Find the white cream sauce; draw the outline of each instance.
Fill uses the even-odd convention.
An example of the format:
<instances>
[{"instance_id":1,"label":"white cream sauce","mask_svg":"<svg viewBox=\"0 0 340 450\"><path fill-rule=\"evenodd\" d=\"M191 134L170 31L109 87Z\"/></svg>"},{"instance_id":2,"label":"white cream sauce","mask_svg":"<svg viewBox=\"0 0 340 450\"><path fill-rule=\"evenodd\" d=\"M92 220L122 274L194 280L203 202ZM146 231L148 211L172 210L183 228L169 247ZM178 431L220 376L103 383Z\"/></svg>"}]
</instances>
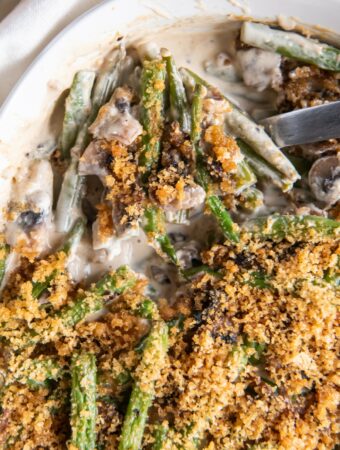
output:
<instances>
[{"instance_id":1,"label":"white cream sauce","mask_svg":"<svg viewBox=\"0 0 340 450\"><path fill-rule=\"evenodd\" d=\"M12 184L11 201L9 210L10 216L6 228L6 241L11 246L16 246L20 241L33 246L34 241L37 251L42 252L50 248L50 233L53 229L52 222L53 184L53 174L50 162L44 159L32 161L18 173ZM34 240L31 243L31 231Z\"/></svg>"},{"instance_id":2,"label":"white cream sauce","mask_svg":"<svg viewBox=\"0 0 340 450\"><path fill-rule=\"evenodd\" d=\"M252 87L258 91L262 91L266 89L280 84L281 80L281 74L280 69L281 57L279 54L254 48L238 51L236 59L240 72L246 85Z\"/></svg>"}]
</instances>

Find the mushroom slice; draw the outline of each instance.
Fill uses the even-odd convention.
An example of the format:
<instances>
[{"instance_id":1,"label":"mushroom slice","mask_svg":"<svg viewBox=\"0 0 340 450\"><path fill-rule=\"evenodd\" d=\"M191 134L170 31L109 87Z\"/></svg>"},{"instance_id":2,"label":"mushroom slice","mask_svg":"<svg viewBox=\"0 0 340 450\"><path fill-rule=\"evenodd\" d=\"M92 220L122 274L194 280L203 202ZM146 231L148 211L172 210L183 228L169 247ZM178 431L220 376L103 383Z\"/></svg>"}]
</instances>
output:
<instances>
[{"instance_id":1,"label":"mushroom slice","mask_svg":"<svg viewBox=\"0 0 340 450\"><path fill-rule=\"evenodd\" d=\"M281 85L281 74L280 70L281 56L278 54L270 51L262 50L255 48L245 50L241 50L237 52L237 61L246 86L249 86L254 88L261 92L262 91L269 87Z\"/></svg>"},{"instance_id":2,"label":"mushroom slice","mask_svg":"<svg viewBox=\"0 0 340 450\"><path fill-rule=\"evenodd\" d=\"M313 143L300 145L302 150L302 154L308 159L316 159L331 153L338 152L340 149L340 142L334 138L330 140Z\"/></svg>"},{"instance_id":3,"label":"mushroom slice","mask_svg":"<svg viewBox=\"0 0 340 450\"><path fill-rule=\"evenodd\" d=\"M318 159L313 165L309 172L308 181L311 189L317 200L324 202L328 205L332 205L340 199L340 159L336 156L329 156Z\"/></svg>"},{"instance_id":4,"label":"mushroom slice","mask_svg":"<svg viewBox=\"0 0 340 450\"><path fill-rule=\"evenodd\" d=\"M133 95L131 90L126 87L119 87L114 92L111 100L100 109L97 118L89 128L89 131L93 134L94 138L101 139L105 139L109 141L113 140L117 140L124 145L131 145L137 137L141 134L143 130L141 125L138 120L134 118L130 112L130 107Z\"/></svg>"},{"instance_id":5,"label":"mushroom slice","mask_svg":"<svg viewBox=\"0 0 340 450\"><path fill-rule=\"evenodd\" d=\"M203 188L195 183L191 185L186 185L184 189L184 194L182 199L180 200L177 199L172 202L163 208L167 211L172 211L187 210L192 208L196 208L202 205L205 200L206 194Z\"/></svg>"},{"instance_id":6,"label":"mushroom slice","mask_svg":"<svg viewBox=\"0 0 340 450\"><path fill-rule=\"evenodd\" d=\"M110 153L101 147L100 141L93 140L88 146L79 160L78 171L80 175L96 175L103 181L108 174L109 174L108 165L110 161Z\"/></svg>"},{"instance_id":7,"label":"mushroom slice","mask_svg":"<svg viewBox=\"0 0 340 450\"><path fill-rule=\"evenodd\" d=\"M200 246L198 242L193 240L191 240L180 247L176 249L177 256L181 267L184 269L188 269L192 267L193 267L195 261L200 261Z\"/></svg>"}]
</instances>

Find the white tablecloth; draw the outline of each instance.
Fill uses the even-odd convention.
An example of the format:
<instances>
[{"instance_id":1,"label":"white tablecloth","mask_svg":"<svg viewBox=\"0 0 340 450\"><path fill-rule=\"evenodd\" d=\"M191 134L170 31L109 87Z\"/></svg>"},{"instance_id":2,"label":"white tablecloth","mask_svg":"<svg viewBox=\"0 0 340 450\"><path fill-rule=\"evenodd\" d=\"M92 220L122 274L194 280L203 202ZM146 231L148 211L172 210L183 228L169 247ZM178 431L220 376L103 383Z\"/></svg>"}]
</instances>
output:
<instances>
[{"instance_id":1,"label":"white tablecloth","mask_svg":"<svg viewBox=\"0 0 340 450\"><path fill-rule=\"evenodd\" d=\"M75 18L91 7L101 2L100 0L0 0L0 92L0 105L6 97L13 86L32 61L53 37Z\"/></svg>"}]
</instances>

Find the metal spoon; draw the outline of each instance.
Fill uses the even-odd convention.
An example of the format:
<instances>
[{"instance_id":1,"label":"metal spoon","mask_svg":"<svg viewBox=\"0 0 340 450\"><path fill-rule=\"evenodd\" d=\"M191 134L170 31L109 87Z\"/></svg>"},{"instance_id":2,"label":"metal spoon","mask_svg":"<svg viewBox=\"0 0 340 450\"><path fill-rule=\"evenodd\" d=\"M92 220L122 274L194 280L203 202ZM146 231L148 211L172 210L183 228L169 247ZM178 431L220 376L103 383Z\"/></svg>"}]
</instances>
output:
<instances>
[{"instance_id":1,"label":"metal spoon","mask_svg":"<svg viewBox=\"0 0 340 450\"><path fill-rule=\"evenodd\" d=\"M260 122L265 128L279 147L283 147L291 145L302 144L322 141L334 138L340 138L340 101L336 101L318 106L305 108L274 116L264 119Z\"/></svg>"}]
</instances>

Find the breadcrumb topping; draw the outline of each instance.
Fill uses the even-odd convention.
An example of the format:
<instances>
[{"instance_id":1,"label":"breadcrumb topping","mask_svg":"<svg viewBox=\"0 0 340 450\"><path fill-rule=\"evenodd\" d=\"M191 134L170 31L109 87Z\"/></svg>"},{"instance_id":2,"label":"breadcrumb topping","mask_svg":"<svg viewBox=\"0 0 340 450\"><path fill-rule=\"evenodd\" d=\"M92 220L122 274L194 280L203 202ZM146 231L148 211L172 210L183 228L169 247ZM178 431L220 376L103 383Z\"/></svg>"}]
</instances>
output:
<instances>
[{"instance_id":1,"label":"breadcrumb topping","mask_svg":"<svg viewBox=\"0 0 340 450\"><path fill-rule=\"evenodd\" d=\"M112 214L112 210L110 206L106 203L101 203L96 207L98 212L97 214L98 226L98 235L101 242L104 242L113 235L115 231L113 221Z\"/></svg>"},{"instance_id":2,"label":"breadcrumb topping","mask_svg":"<svg viewBox=\"0 0 340 450\"><path fill-rule=\"evenodd\" d=\"M138 182L138 166L136 158L136 154L131 151L126 147L113 141L110 145L110 149L112 157L112 161L110 165L111 174L106 177L106 184L109 189L106 199L112 203L113 209L113 221L118 232L127 227L131 227L136 226L139 219L143 211L144 192Z\"/></svg>"},{"instance_id":3,"label":"breadcrumb topping","mask_svg":"<svg viewBox=\"0 0 340 450\"><path fill-rule=\"evenodd\" d=\"M260 448L300 449L333 448L335 442L336 422L336 409L339 401L337 369L337 308L339 304L339 292L323 280L325 272L336 265L340 242L304 243L291 244L286 241L279 244L253 242L245 237L238 246L215 246L204 254L204 262L214 269L222 270L223 278L217 279L207 274L194 281L187 293L198 319L185 324L170 352L170 366L165 369L163 390L158 400L161 408L166 411L162 417L174 417L169 438L162 448L172 448L169 441L187 449L196 447L197 440L206 443L204 448L229 449L241 449L254 445Z\"/></svg>"},{"instance_id":4,"label":"breadcrumb topping","mask_svg":"<svg viewBox=\"0 0 340 450\"><path fill-rule=\"evenodd\" d=\"M339 274L340 245L338 240L299 242L283 240L279 243L255 241L244 233L239 244L216 245L202 253L203 262L212 270L184 284L172 305L164 299L159 301L160 314L170 328L168 357L154 346L141 350L152 325L154 330L162 326L157 313L152 320L141 317L138 312L145 299L146 279L140 279L134 288L108 304L106 314L80 323L71 329L56 316L48 316L32 295L32 284L24 281L26 274L18 274L21 297L12 298L8 289L0 315L8 327L2 333L15 350L20 343L23 328L38 333L40 342L49 342L48 346L27 347L19 354L7 353L3 345L0 358L0 369L10 381L3 390L3 411L0 424L1 446L19 449L22 441L31 449L43 442L51 448L63 448L70 435L68 426L70 378L65 375L74 351L81 349L96 354L98 369L97 406L98 410L97 427L98 443L108 448L117 448L126 405L126 397L134 381L139 383L141 390L155 396L149 424L144 436L143 449L152 443L154 426L162 422L169 430L161 448L168 449L178 447L189 449L200 448L241 450L245 448L313 449L320 448L332 450L336 441L339 394L339 378L337 374L338 322L339 292L325 274ZM63 268L64 254L60 252L36 268L28 266L25 272L34 274L34 280L44 281L46 274ZM70 305L83 293L81 289L74 293L71 288L66 301ZM45 382L47 366L50 378L60 380ZM52 358L48 366L44 362L46 358ZM29 361L37 361L32 369ZM86 299L95 302L95 296ZM29 378L34 384L26 384Z\"/></svg>"}]
</instances>

